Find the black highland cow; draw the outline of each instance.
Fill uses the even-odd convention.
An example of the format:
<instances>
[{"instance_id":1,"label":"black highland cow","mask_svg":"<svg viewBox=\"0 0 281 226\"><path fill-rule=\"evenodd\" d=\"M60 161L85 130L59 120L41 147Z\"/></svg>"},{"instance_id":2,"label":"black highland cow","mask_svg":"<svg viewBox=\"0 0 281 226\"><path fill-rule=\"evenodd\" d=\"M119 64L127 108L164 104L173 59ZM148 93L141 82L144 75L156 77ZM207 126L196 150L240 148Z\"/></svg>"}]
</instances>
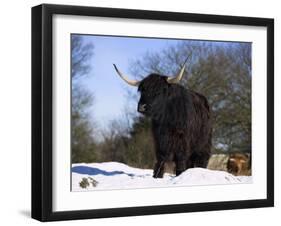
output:
<instances>
[{"instance_id":1,"label":"black highland cow","mask_svg":"<svg viewBox=\"0 0 281 226\"><path fill-rule=\"evenodd\" d=\"M138 111L146 116L150 117L152 121L152 133L154 138L156 157L157 161L155 165L153 177L158 178L162 178L164 173L164 164L168 159L172 159L175 163L177 176L188 168L199 167L206 168L210 157L212 137L212 128L210 110L207 100L204 96L196 92L187 89L177 84L184 74L185 66L183 66L178 75L174 77L169 77L152 73L140 81L130 80L123 75L114 64L115 69L119 76L129 84L134 86L138 86L138 90L141 95L138 105Z\"/></svg>"}]
</instances>

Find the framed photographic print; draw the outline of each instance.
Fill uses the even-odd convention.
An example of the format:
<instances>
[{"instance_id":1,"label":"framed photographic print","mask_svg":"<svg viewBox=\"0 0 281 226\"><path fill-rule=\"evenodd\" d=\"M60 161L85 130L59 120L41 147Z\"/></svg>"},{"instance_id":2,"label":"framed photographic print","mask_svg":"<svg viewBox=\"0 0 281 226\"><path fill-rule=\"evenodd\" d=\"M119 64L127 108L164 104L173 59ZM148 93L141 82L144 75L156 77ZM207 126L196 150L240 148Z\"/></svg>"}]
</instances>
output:
<instances>
[{"instance_id":1,"label":"framed photographic print","mask_svg":"<svg viewBox=\"0 0 281 226\"><path fill-rule=\"evenodd\" d=\"M274 19L152 11L43 4L32 8L32 217L41 221L46 221L174 213L185 212L267 207L274 206L274 105Z\"/></svg>"}]
</instances>

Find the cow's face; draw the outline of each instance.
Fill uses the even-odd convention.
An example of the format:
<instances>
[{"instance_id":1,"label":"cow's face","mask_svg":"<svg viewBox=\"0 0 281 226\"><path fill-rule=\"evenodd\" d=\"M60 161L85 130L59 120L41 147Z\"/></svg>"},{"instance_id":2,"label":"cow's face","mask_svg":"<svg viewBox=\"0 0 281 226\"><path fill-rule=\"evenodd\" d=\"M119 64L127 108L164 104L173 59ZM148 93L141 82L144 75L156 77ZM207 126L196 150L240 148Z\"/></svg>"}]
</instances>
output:
<instances>
[{"instance_id":1,"label":"cow's face","mask_svg":"<svg viewBox=\"0 0 281 226\"><path fill-rule=\"evenodd\" d=\"M164 103L165 102L167 90L169 86L169 84L167 81L167 77L162 76L155 74L151 74L141 81L139 85L138 90L139 91L141 96L140 97L137 108L138 112L143 114L150 117L153 112L157 111L159 105Z\"/></svg>"}]
</instances>

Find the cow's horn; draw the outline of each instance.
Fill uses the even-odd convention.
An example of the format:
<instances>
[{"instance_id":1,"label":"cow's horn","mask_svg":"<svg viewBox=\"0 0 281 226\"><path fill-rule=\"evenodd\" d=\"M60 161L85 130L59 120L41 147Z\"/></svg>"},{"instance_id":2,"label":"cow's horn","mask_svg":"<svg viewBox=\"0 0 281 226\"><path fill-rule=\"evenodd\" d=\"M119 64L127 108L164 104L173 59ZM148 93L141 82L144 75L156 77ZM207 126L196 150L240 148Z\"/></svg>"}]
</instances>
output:
<instances>
[{"instance_id":1,"label":"cow's horn","mask_svg":"<svg viewBox=\"0 0 281 226\"><path fill-rule=\"evenodd\" d=\"M113 64L114 67L119 76L126 82L130 85L134 86L138 86L139 85L140 81L134 80L130 80L127 78L120 72L115 64Z\"/></svg>"},{"instance_id":2,"label":"cow's horn","mask_svg":"<svg viewBox=\"0 0 281 226\"><path fill-rule=\"evenodd\" d=\"M185 66L187 61L191 55L191 52L186 59L179 73L174 77L168 77L167 80L168 83L177 83L181 80L185 70Z\"/></svg>"},{"instance_id":3,"label":"cow's horn","mask_svg":"<svg viewBox=\"0 0 281 226\"><path fill-rule=\"evenodd\" d=\"M184 73L185 67L185 65L183 65L183 66L178 74L179 75L177 75L174 77L168 77L167 80L168 83L177 83L181 80Z\"/></svg>"}]
</instances>

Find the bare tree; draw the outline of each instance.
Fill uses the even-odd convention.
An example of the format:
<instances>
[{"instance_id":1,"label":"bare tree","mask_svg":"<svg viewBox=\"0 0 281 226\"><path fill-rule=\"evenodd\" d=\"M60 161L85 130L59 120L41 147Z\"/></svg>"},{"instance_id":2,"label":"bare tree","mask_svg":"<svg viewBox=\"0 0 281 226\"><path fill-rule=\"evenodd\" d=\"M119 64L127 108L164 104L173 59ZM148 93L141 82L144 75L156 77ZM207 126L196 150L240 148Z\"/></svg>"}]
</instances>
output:
<instances>
[{"instance_id":1,"label":"bare tree","mask_svg":"<svg viewBox=\"0 0 281 226\"><path fill-rule=\"evenodd\" d=\"M72 96L72 104L71 127L71 133L72 137L71 141L72 147L72 163L85 162L91 162L96 160L97 156L96 151L95 153L96 146L93 135L94 133L93 124L89 118L89 106L91 106L93 101L93 96L83 88L77 86L73 89Z\"/></svg>"},{"instance_id":2,"label":"bare tree","mask_svg":"<svg viewBox=\"0 0 281 226\"><path fill-rule=\"evenodd\" d=\"M72 64L71 71L72 79L76 80L82 76L84 76L88 74L91 68L91 64L90 66L89 61L90 60L93 54L94 48L94 46L90 43L85 44L81 35L72 35L71 38L71 66Z\"/></svg>"},{"instance_id":3,"label":"bare tree","mask_svg":"<svg viewBox=\"0 0 281 226\"><path fill-rule=\"evenodd\" d=\"M81 83L84 77L88 75L90 71L91 67L89 61L93 54L93 45L85 43L81 35L71 35L71 59L72 91L72 102L71 125L71 133L72 137L71 141L72 149L71 156L72 154L72 162L91 162L96 160L96 154L95 152L96 146L93 135L94 131L94 126L90 117L89 113L89 109L93 104L93 96Z\"/></svg>"}]
</instances>

